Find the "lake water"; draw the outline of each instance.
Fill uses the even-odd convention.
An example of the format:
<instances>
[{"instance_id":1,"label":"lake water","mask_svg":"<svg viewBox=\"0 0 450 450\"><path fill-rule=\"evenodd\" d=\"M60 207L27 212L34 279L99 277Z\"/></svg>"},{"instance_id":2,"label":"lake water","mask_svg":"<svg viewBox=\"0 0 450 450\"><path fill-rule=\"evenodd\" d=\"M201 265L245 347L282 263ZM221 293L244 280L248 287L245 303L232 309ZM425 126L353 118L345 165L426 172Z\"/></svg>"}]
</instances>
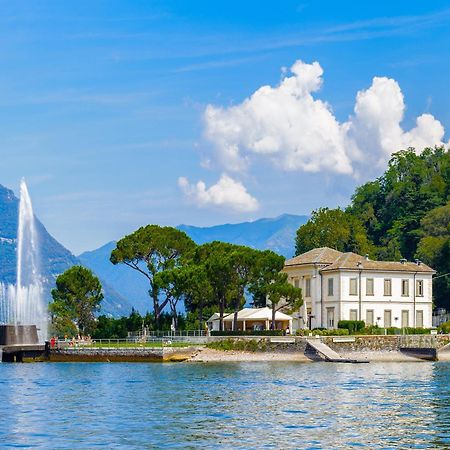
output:
<instances>
[{"instance_id":1,"label":"lake water","mask_svg":"<svg viewBox=\"0 0 450 450\"><path fill-rule=\"evenodd\" d=\"M0 447L75 448L283 448L450 448L450 363L375 363L358 365L322 363L277 363L173 364L75 363L0 364L0 403L2 410L0 422Z\"/></svg>"}]
</instances>

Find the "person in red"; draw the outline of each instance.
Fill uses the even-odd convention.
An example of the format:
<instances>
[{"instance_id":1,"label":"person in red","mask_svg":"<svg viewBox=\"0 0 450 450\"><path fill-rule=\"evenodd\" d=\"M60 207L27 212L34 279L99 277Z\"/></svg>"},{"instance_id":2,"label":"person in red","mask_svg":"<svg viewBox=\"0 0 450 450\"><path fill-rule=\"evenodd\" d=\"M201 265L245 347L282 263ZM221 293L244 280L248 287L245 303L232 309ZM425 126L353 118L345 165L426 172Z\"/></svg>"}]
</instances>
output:
<instances>
[{"instance_id":1,"label":"person in red","mask_svg":"<svg viewBox=\"0 0 450 450\"><path fill-rule=\"evenodd\" d=\"M55 346L56 340L54 336L52 336L50 342L51 349L52 348L56 347Z\"/></svg>"}]
</instances>

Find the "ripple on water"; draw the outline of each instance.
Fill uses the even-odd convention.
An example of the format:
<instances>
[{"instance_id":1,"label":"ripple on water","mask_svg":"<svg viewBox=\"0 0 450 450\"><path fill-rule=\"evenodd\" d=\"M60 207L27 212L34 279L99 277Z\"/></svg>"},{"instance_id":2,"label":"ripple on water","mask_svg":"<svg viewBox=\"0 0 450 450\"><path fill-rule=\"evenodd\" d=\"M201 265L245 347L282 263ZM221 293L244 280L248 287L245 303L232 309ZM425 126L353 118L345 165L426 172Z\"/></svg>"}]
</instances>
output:
<instances>
[{"instance_id":1,"label":"ripple on water","mask_svg":"<svg viewBox=\"0 0 450 450\"><path fill-rule=\"evenodd\" d=\"M450 444L450 363L426 363L420 364L398 363L359 365L273 363L223 364L66 364L0 365L0 397L8 412L0 422L0 439L2 446L31 448L186 448L253 447L276 448L448 448Z\"/></svg>"}]
</instances>

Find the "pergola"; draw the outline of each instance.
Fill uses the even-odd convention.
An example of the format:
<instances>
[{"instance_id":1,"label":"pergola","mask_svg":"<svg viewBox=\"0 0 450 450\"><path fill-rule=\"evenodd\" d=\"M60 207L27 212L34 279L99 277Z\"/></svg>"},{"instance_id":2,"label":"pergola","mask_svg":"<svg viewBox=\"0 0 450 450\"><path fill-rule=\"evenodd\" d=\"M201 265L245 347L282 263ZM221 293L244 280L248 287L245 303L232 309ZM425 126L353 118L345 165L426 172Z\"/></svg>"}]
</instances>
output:
<instances>
[{"instance_id":1,"label":"pergola","mask_svg":"<svg viewBox=\"0 0 450 450\"><path fill-rule=\"evenodd\" d=\"M267 307L262 308L245 308L238 312L237 323L237 330L233 330L234 322L234 313L229 313L224 315L224 330L242 331L251 330L267 330L271 329L272 315L272 310ZM279 311L277 311L275 315L275 330L285 330L288 328L292 331L292 317ZM207 322L208 326L211 331L218 331L219 327L220 317L218 313L214 313Z\"/></svg>"}]
</instances>

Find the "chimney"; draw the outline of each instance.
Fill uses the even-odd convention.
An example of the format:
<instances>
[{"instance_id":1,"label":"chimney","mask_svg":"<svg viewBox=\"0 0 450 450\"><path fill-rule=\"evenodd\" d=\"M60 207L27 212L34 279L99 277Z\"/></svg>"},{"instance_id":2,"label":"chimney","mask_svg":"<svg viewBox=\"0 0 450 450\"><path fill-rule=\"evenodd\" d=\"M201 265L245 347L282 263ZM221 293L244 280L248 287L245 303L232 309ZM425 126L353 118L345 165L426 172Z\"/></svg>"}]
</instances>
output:
<instances>
[{"instance_id":1,"label":"chimney","mask_svg":"<svg viewBox=\"0 0 450 450\"><path fill-rule=\"evenodd\" d=\"M420 261L422 260L416 259L415 262L418 266L420 266L422 262Z\"/></svg>"},{"instance_id":2,"label":"chimney","mask_svg":"<svg viewBox=\"0 0 450 450\"><path fill-rule=\"evenodd\" d=\"M364 257L366 261L369 261L369 255L367 254L366 253Z\"/></svg>"},{"instance_id":3,"label":"chimney","mask_svg":"<svg viewBox=\"0 0 450 450\"><path fill-rule=\"evenodd\" d=\"M407 259L403 258L401 260L400 258L400 263L403 264L405 264L407 261Z\"/></svg>"}]
</instances>

